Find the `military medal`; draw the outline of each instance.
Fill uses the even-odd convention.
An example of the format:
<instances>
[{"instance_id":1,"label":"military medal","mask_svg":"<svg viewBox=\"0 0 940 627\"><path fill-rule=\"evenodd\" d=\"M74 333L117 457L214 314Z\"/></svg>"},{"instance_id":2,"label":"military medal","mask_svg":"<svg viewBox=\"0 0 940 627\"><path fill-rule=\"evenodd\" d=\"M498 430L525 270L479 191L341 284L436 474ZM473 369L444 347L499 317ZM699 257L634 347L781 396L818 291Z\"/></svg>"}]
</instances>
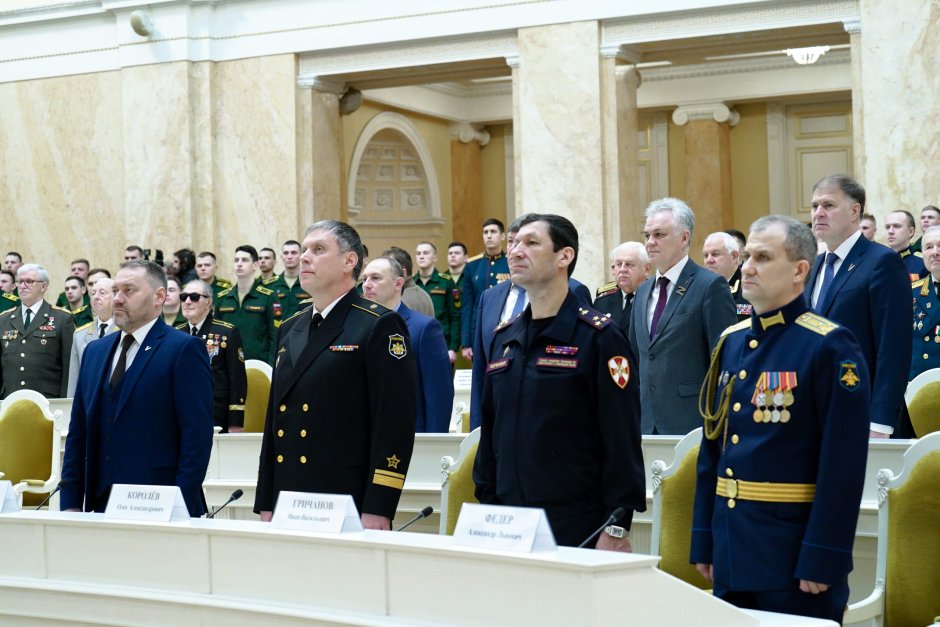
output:
<instances>
[{"instance_id":1,"label":"military medal","mask_svg":"<svg viewBox=\"0 0 940 627\"><path fill-rule=\"evenodd\" d=\"M783 423L787 423L790 419L790 413L787 409L783 409L780 413L780 422Z\"/></svg>"}]
</instances>

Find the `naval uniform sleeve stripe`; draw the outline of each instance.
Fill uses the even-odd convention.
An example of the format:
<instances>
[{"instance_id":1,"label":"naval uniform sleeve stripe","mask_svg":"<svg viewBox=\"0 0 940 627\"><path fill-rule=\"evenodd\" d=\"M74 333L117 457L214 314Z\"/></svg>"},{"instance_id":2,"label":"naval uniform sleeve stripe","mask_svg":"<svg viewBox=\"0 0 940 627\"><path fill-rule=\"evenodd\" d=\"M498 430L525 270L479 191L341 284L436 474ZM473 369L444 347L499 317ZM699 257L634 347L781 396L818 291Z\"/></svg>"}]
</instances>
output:
<instances>
[{"instance_id":1,"label":"naval uniform sleeve stripe","mask_svg":"<svg viewBox=\"0 0 940 627\"><path fill-rule=\"evenodd\" d=\"M372 482L375 484L400 490L403 490L404 484L404 479L397 479L379 474L377 471Z\"/></svg>"},{"instance_id":2,"label":"naval uniform sleeve stripe","mask_svg":"<svg viewBox=\"0 0 940 627\"><path fill-rule=\"evenodd\" d=\"M382 475L387 476L393 478L404 480L406 476L403 474L381 469L376 469L375 472L376 475Z\"/></svg>"},{"instance_id":3,"label":"naval uniform sleeve stripe","mask_svg":"<svg viewBox=\"0 0 940 627\"><path fill-rule=\"evenodd\" d=\"M243 411L245 410L245 406L243 405L229 405L229 410L232 411Z\"/></svg>"}]
</instances>

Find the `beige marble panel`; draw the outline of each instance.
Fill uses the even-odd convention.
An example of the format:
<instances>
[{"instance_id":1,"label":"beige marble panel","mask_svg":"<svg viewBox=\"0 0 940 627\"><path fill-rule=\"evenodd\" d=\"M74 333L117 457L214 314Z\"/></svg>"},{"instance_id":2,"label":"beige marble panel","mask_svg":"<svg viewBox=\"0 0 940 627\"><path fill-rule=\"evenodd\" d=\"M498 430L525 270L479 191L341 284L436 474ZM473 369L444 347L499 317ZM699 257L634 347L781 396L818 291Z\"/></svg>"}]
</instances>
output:
<instances>
[{"instance_id":1,"label":"beige marble panel","mask_svg":"<svg viewBox=\"0 0 940 627\"><path fill-rule=\"evenodd\" d=\"M292 54L217 63L212 84L213 126L213 207L217 222L218 251L223 252L223 258L239 244L249 243L257 247L270 246L278 250L282 242L302 235L303 226L298 224L297 205L297 175L295 63ZM225 261L219 264L224 275L231 273Z\"/></svg>"},{"instance_id":2,"label":"beige marble panel","mask_svg":"<svg viewBox=\"0 0 940 627\"><path fill-rule=\"evenodd\" d=\"M313 163L312 174L313 202L313 217L315 221L324 219L347 220L348 207L344 197L346 187L343 164L343 129L339 109L339 95L314 90L311 96L311 130Z\"/></svg>"},{"instance_id":3,"label":"beige marble panel","mask_svg":"<svg viewBox=\"0 0 940 627\"><path fill-rule=\"evenodd\" d=\"M638 131L637 90L639 83L639 74L633 66L618 66L615 58L608 57L601 60L601 100L603 129L602 134L603 141L605 210L604 215L606 227L605 250L609 251L641 230L644 222L639 201L640 191L638 185Z\"/></svg>"},{"instance_id":4,"label":"beige marble panel","mask_svg":"<svg viewBox=\"0 0 940 627\"><path fill-rule=\"evenodd\" d=\"M883 0L862 0L861 5L861 55L864 174L859 176L866 188L869 206L875 208L891 206L908 209L916 214L923 205L940 202L940 178L935 175L940 160L940 101L935 95L940 91L940 75L937 71L937 60L940 56L940 40L935 36L940 23L940 4L935 0L907 0L901 12L897 3Z\"/></svg>"},{"instance_id":5,"label":"beige marble panel","mask_svg":"<svg viewBox=\"0 0 940 627\"><path fill-rule=\"evenodd\" d=\"M598 23L587 22L519 29L518 109L514 127L518 130L520 146L518 165L521 177L521 189L517 189L517 200L526 212L555 213L569 217L579 230L580 256L574 276L593 289L603 283L606 273L606 242L604 206L599 37Z\"/></svg>"},{"instance_id":6,"label":"beige marble panel","mask_svg":"<svg viewBox=\"0 0 940 627\"><path fill-rule=\"evenodd\" d=\"M3 251L18 250L27 260L44 264L52 275L49 291L53 300L61 289L71 258L86 257L94 264L116 267L123 244L124 219L122 211L124 182L121 119L120 72L104 73L0 84L0 206L3 222L0 240Z\"/></svg>"}]
</instances>

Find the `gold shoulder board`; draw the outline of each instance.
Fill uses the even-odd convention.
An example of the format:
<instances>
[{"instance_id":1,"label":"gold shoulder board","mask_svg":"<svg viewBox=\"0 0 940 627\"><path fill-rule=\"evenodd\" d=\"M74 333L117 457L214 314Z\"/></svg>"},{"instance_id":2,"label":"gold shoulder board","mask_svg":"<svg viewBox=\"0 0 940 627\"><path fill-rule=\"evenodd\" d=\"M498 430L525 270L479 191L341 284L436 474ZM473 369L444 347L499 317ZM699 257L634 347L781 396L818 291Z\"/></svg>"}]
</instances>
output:
<instances>
[{"instance_id":1,"label":"gold shoulder board","mask_svg":"<svg viewBox=\"0 0 940 627\"><path fill-rule=\"evenodd\" d=\"M747 319L730 326L724 330L721 334L722 337L741 330L745 330L751 327L751 321Z\"/></svg>"},{"instance_id":2,"label":"gold shoulder board","mask_svg":"<svg viewBox=\"0 0 940 627\"><path fill-rule=\"evenodd\" d=\"M810 312L805 312L796 319L795 323L824 336L839 327L839 325L817 314Z\"/></svg>"}]
</instances>

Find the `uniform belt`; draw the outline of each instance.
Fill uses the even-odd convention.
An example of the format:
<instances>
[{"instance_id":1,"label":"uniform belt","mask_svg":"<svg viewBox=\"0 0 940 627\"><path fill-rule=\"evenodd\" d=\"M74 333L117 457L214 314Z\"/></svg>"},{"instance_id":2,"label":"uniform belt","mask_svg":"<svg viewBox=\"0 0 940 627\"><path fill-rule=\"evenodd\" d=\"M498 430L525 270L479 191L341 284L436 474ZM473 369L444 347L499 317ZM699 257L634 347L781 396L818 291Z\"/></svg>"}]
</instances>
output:
<instances>
[{"instance_id":1,"label":"uniform belt","mask_svg":"<svg viewBox=\"0 0 940 627\"><path fill-rule=\"evenodd\" d=\"M716 495L732 499L770 502L801 503L814 502L816 484L755 482L717 477Z\"/></svg>"}]
</instances>

